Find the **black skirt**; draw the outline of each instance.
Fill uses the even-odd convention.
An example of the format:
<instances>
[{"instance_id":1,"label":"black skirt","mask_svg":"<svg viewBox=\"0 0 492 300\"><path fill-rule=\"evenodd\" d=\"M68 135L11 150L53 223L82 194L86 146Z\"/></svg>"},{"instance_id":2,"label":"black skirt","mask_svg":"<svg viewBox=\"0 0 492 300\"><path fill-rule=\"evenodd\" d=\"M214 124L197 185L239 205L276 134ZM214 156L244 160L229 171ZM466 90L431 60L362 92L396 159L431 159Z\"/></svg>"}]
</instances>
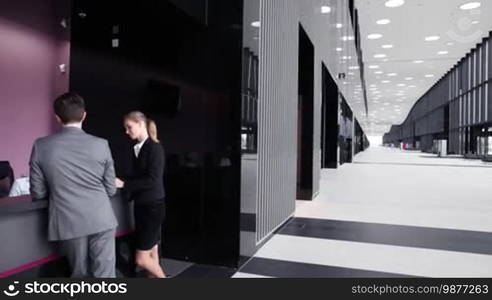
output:
<instances>
[{"instance_id":1,"label":"black skirt","mask_svg":"<svg viewBox=\"0 0 492 300\"><path fill-rule=\"evenodd\" d=\"M139 204L135 205L134 209L136 240L136 246L137 250L150 250L161 241L161 229L165 215L165 209L164 198L147 204Z\"/></svg>"}]
</instances>

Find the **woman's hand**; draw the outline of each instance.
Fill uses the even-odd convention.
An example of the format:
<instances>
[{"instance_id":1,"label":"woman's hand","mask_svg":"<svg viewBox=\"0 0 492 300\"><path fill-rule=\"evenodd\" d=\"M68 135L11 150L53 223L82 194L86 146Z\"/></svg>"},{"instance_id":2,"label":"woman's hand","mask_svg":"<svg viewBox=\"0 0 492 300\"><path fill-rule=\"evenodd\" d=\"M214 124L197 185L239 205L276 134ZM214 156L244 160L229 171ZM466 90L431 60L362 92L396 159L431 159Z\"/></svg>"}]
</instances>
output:
<instances>
[{"instance_id":1,"label":"woman's hand","mask_svg":"<svg viewBox=\"0 0 492 300\"><path fill-rule=\"evenodd\" d=\"M124 182L118 178L115 179L115 184L117 188L124 188Z\"/></svg>"}]
</instances>

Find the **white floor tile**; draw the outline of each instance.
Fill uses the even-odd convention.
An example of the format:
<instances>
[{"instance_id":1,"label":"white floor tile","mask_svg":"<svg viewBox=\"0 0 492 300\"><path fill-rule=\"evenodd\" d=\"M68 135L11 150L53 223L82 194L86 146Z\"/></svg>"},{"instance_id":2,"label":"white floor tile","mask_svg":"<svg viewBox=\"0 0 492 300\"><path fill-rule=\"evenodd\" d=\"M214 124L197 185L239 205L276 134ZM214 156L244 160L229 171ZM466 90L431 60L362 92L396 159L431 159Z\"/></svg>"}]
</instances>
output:
<instances>
[{"instance_id":1,"label":"white floor tile","mask_svg":"<svg viewBox=\"0 0 492 300\"><path fill-rule=\"evenodd\" d=\"M273 277L259 275L255 274L245 273L241 272L237 272L231 277L234 278L271 278Z\"/></svg>"}]
</instances>

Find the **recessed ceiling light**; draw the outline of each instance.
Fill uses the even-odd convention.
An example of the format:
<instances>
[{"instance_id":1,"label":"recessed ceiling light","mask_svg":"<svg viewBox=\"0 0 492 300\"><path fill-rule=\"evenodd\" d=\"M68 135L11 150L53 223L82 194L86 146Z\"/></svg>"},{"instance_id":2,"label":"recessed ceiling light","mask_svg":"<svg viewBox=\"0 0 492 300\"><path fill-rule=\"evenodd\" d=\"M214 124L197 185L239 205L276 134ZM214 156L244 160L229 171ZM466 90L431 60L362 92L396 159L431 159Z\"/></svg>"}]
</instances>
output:
<instances>
[{"instance_id":1,"label":"recessed ceiling light","mask_svg":"<svg viewBox=\"0 0 492 300\"><path fill-rule=\"evenodd\" d=\"M394 77L398 75L397 73L391 73L387 74L387 76Z\"/></svg>"},{"instance_id":2,"label":"recessed ceiling light","mask_svg":"<svg viewBox=\"0 0 492 300\"><path fill-rule=\"evenodd\" d=\"M256 27L258 27L256 28L260 27L260 21L255 21L251 23L251 26Z\"/></svg>"},{"instance_id":3,"label":"recessed ceiling light","mask_svg":"<svg viewBox=\"0 0 492 300\"><path fill-rule=\"evenodd\" d=\"M388 56L385 54L377 54L373 56L375 57L373 58L384 58Z\"/></svg>"},{"instance_id":4,"label":"recessed ceiling light","mask_svg":"<svg viewBox=\"0 0 492 300\"><path fill-rule=\"evenodd\" d=\"M423 63L425 61L421 60L415 60L414 63L419 64Z\"/></svg>"},{"instance_id":5,"label":"recessed ceiling light","mask_svg":"<svg viewBox=\"0 0 492 300\"><path fill-rule=\"evenodd\" d=\"M349 69L352 70L357 70L360 68L357 66L350 66Z\"/></svg>"},{"instance_id":6,"label":"recessed ceiling light","mask_svg":"<svg viewBox=\"0 0 492 300\"><path fill-rule=\"evenodd\" d=\"M479 23L479 21L477 20L473 21L472 20L471 24L475 24L474 25Z\"/></svg>"},{"instance_id":7,"label":"recessed ceiling light","mask_svg":"<svg viewBox=\"0 0 492 300\"><path fill-rule=\"evenodd\" d=\"M390 83L392 82L388 80L383 80L385 81L381 81L381 83L385 84Z\"/></svg>"},{"instance_id":8,"label":"recessed ceiling light","mask_svg":"<svg viewBox=\"0 0 492 300\"><path fill-rule=\"evenodd\" d=\"M377 65L371 65L370 64L369 69L378 69L381 68Z\"/></svg>"},{"instance_id":9,"label":"recessed ceiling light","mask_svg":"<svg viewBox=\"0 0 492 300\"><path fill-rule=\"evenodd\" d=\"M447 42L446 44L447 46L451 46L455 44L452 42Z\"/></svg>"},{"instance_id":10,"label":"recessed ceiling light","mask_svg":"<svg viewBox=\"0 0 492 300\"><path fill-rule=\"evenodd\" d=\"M435 76L436 75L430 74L425 75L426 78L431 78Z\"/></svg>"},{"instance_id":11,"label":"recessed ceiling light","mask_svg":"<svg viewBox=\"0 0 492 300\"><path fill-rule=\"evenodd\" d=\"M405 87L406 85L402 83L401 83L396 86L400 87Z\"/></svg>"},{"instance_id":12,"label":"recessed ceiling light","mask_svg":"<svg viewBox=\"0 0 492 300\"><path fill-rule=\"evenodd\" d=\"M401 6L406 3L405 2L404 0L390 0L386 2L385 5L387 7L393 8Z\"/></svg>"},{"instance_id":13,"label":"recessed ceiling light","mask_svg":"<svg viewBox=\"0 0 492 300\"><path fill-rule=\"evenodd\" d=\"M425 37L425 41L436 41L440 39L440 36L436 36L438 35L434 36L431 36Z\"/></svg>"},{"instance_id":14,"label":"recessed ceiling light","mask_svg":"<svg viewBox=\"0 0 492 300\"><path fill-rule=\"evenodd\" d=\"M338 52L342 52L344 50L341 48L336 48L337 53Z\"/></svg>"},{"instance_id":15,"label":"recessed ceiling light","mask_svg":"<svg viewBox=\"0 0 492 300\"><path fill-rule=\"evenodd\" d=\"M336 29L337 28L339 29L343 27L343 24L339 23L337 23L336 25Z\"/></svg>"},{"instance_id":16,"label":"recessed ceiling light","mask_svg":"<svg viewBox=\"0 0 492 300\"><path fill-rule=\"evenodd\" d=\"M439 50L438 55L445 55L449 53L448 51L440 51Z\"/></svg>"},{"instance_id":17,"label":"recessed ceiling light","mask_svg":"<svg viewBox=\"0 0 492 300\"><path fill-rule=\"evenodd\" d=\"M390 44L385 44L387 45L382 45L382 48L386 49L390 49L394 47L394 46Z\"/></svg>"},{"instance_id":18,"label":"recessed ceiling light","mask_svg":"<svg viewBox=\"0 0 492 300\"><path fill-rule=\"evenodd\" d=\"M379 25L386 25L390 23L391 21L388 19L380 19L382 20L378 20L376 23Z\"/></svg>"},{"instance_id":19,"label":"recessed ceiling light","mask_svg":"<svg viewBox=\"0 0 492 300\"><path fill-rule=\"evenodd\" d=\"M367 37L368 39L373 40L382 38L384 36L381 34L376 33L372 34L369 34Z\"/></svg>"},{"instance_id":20,"label":"recessed ceiling light","mask_svg":"<svg viewBox=\"0 0 492 300\"><path fill-rule=\"evenodd\" d=\"M342 59L345 60L349 60L353 58L350 56L343 56Z\"/></svg>"},{"instance_id":21,"label":"recessed ceiling light","mask_svg":"<svg viewBox=\"0 0 492 300\"><path fill-rule=\"evenodd\" d=\"M383 71L377 71L375 72L373 73L375 74L383 74Z\"/></svg>"},{"instance_id":22,"label":"recessed ceiling light","mask_svg":"<svg viewBox=\"0 0 492 300\"><path fill-rule=\"evenodd\" d=\"M352 36L344 36L340 39L342 39L342 41L353 41L354 39L354 37Z\"/></svg>"},{"instance_id":23,"label":"recessed ceiling light","mask_svg":"<svg viewBox=\"0 0 492 300\"><path fill-rule=\"evenodd\" d=\"M327 6L322 6L321 8L321 12L322 14L326 14L331 12L331 7Z\"/></svg>"},{"instance_id":24,"label":"recessed ceiling light","mask_svg":"<svg viewBox=\"0 0 492 300\"><path fill-rule=\"evenodd\" d=\"M407 77L404 79L408 81L413 80L413 77Z\"/></svg>"},{"instance_id":25,"label":"recessed ceiling light","mask_svg":"<svg viewBox=\"0 0 492 300\"><path fill-rule=\"evenodd\" d=\"M479 2L468 2L470 3L466 3L460 6L460 9L465 10L470 10L479 8L481 5L481 3Z\"/></svg>"}]
</instances>

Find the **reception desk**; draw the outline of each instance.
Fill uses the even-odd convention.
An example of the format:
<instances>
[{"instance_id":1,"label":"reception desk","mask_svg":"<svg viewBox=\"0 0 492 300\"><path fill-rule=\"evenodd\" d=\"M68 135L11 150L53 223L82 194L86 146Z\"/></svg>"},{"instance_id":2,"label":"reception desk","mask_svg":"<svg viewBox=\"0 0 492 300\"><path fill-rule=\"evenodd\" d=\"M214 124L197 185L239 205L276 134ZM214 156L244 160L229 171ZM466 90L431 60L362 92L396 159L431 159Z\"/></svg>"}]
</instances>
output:
<instances>
[{"instance_id":1,"label":"reception desk","mask_svg":"<svg viewBox=\"0 0 492 300\"><path fill-rule=\"evenodd\" d=\"M0 278L13 276L20 277L62 277L68 275L68 266L64 258L59 255L56 243L47 241L48 200L33 201L29 195L20 197L0 198ZM133 202L124 201L119 192L110 200L118 222L116 234L117 266L119 273L126 274L132 270L133 262L132 255L133 251L132 240L134 227L133 212Z\"/></svg>"}]
</instances>

